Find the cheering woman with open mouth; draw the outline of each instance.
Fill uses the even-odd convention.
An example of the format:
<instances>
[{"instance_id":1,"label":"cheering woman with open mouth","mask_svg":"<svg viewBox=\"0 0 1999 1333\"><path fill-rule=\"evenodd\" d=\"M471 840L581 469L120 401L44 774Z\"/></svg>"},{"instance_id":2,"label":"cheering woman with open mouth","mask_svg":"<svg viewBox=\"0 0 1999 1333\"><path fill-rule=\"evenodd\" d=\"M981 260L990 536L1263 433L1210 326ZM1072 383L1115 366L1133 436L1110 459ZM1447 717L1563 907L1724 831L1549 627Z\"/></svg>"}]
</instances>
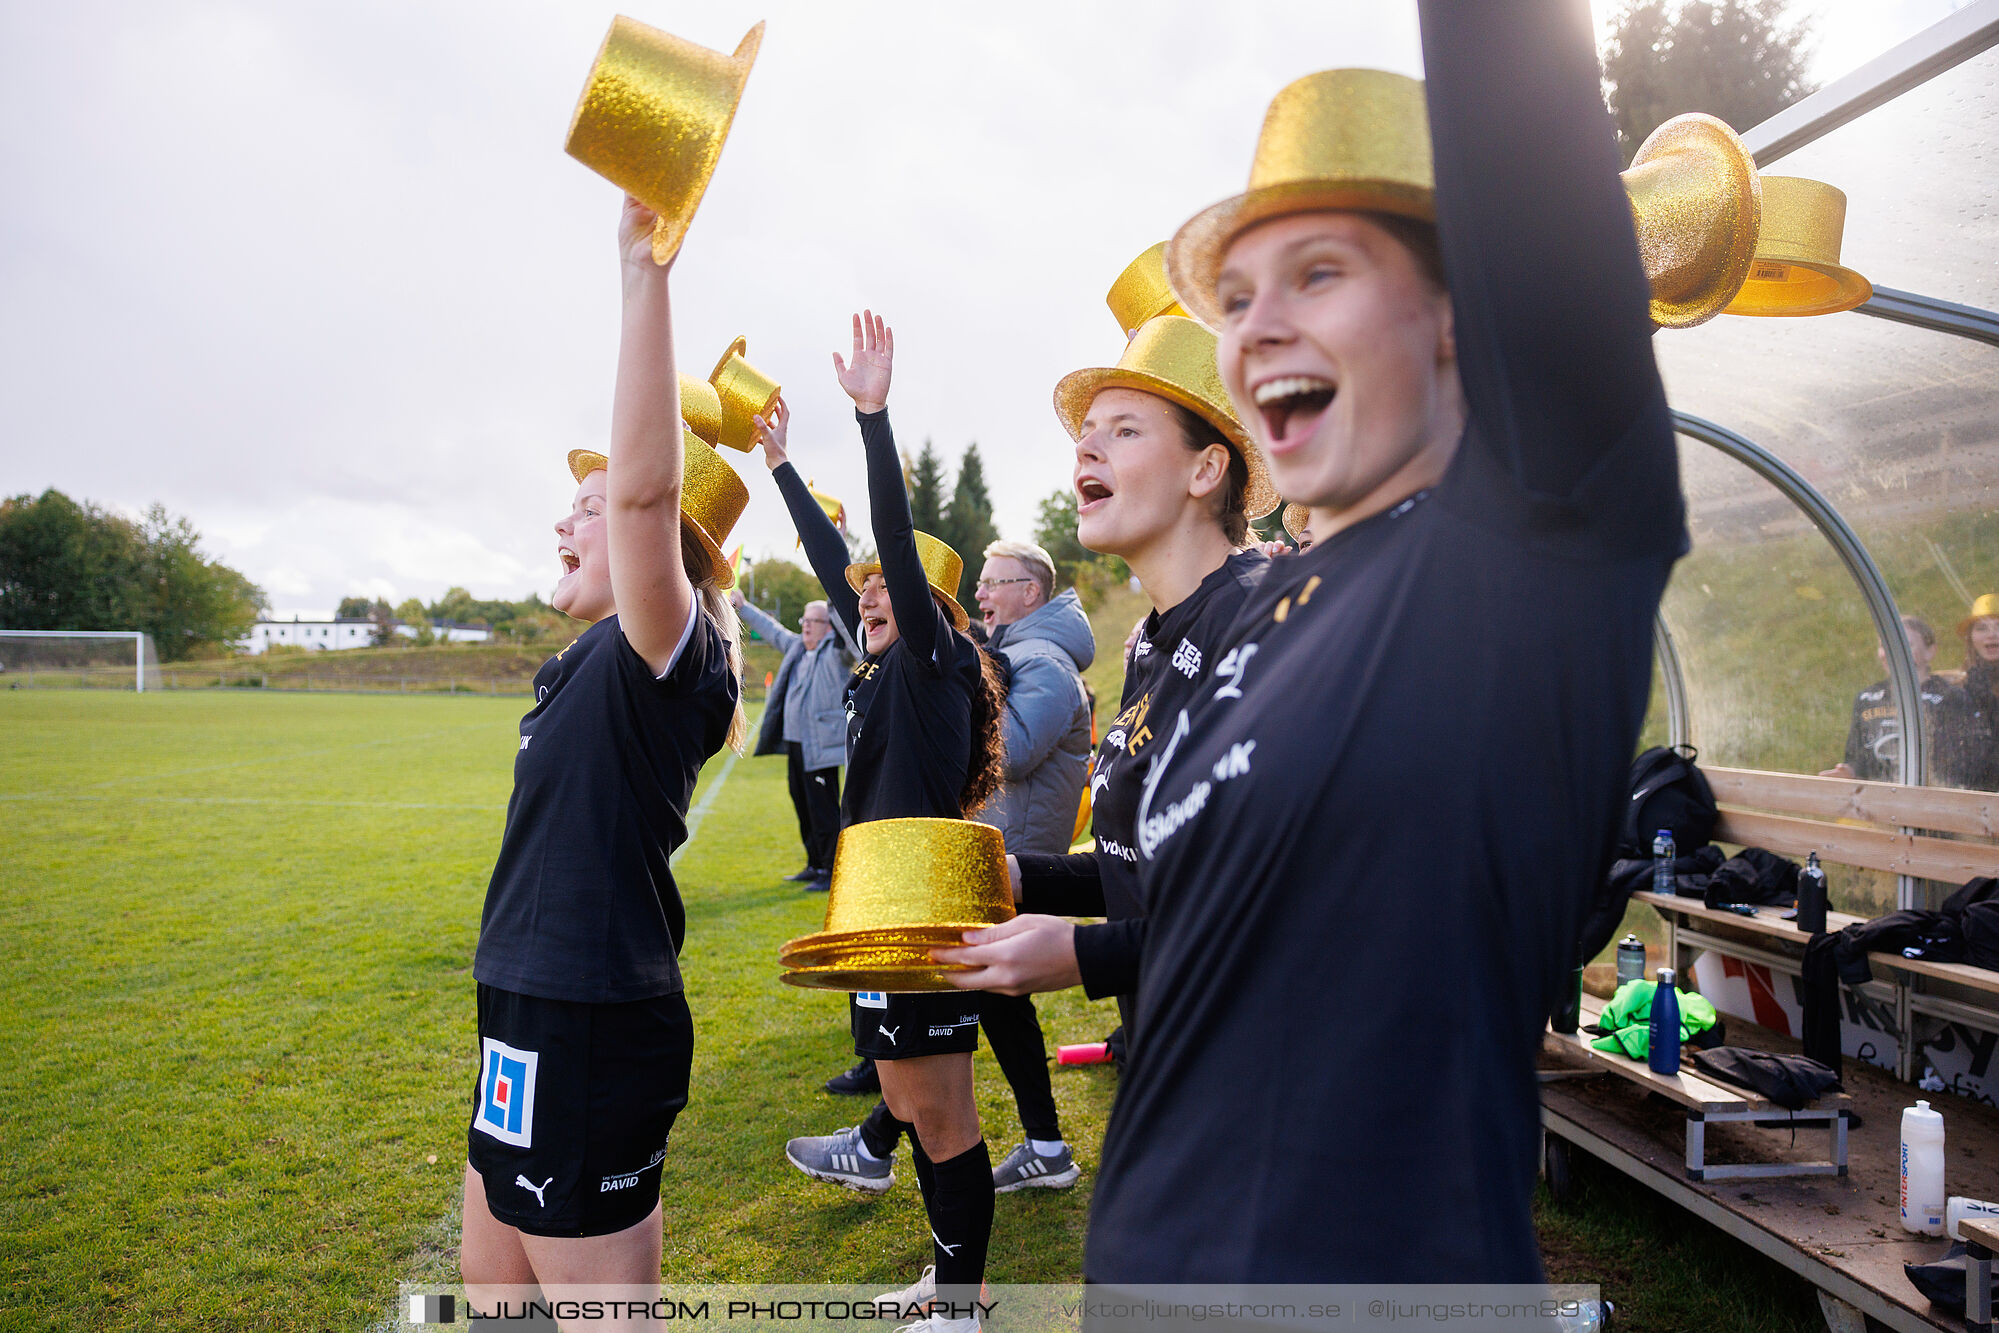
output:
<instances>
[{"instance_id":1,"label":"cheering woman with open mouth","mask_svg":"<svg viewBox=\"0 0 1999 1333\"><path fill-rule=\"evenodd\" d=\"M1649 687L1652 615L1686 538L1670 418L1652 353L1647 291L1583 0L1421 0L1426 86L1373 70L1313 74L1280 92L1266 120L1249 190L1193 217L1168 244L1168 270L1183 305L1219 332L1218 368L1285 498L1309 505L1313 549L1279 561L1244 603L1226 653L1188 708L1161 718L1134 830L1148 923L1136 1007L1140 1051L1114 1105L1092 1209L1084 1272L1102 1284L1361 1280L1535 1282L1542 1272L1529 1210L1540 1126L1533 1054L1572 957L1587 889L1607 861Z\"/></svg>"},{"instance_id":2,"label":"cheering woman with open mouth","mask_svg":"<svg viewBox=\"0 0 1999 1333\"><path fill-rule=\"evenodd\" d=\"M564 571L552 605L591 625L536 673L534 706L521 721L505 833L485 902L475 963L480 1063L468 1140L461 1264L471 1303L490 1313L495 1298L525 1299L538 1286L656 1288L662 1272L660 1181L670 1126L687 1101L693 1032L676 959L686 923L669 858L686 839L685 817L700 767L726 743L742 748L740 629L722 588L727 576L720 545L749 499L740 478L680 422L670 328L668 269L652 262L652 212L627 198L620 229L624 301L609 457L580 449L568 459L578 485L571 514L555 525Z\"/></svg>"},{"instance_id":3,"label":"cheering woman with open mouth","mask_svg":"<svg viewBox=\"0 0 1999 1333\"><path fill-rule=\"evenodd\" d=\"M842 827L892 817L962 818L981 807L1001 784L1003 698L996 668L964 632L969 619L954 597L960 561L943 542L915 530L886 408L893 358L893 332L870 312L855 317L850 361L834 356L842 387L854 401L866 452L871 512L878 562L850 565L844 541L786 458L787 411L780 405L772 422L759 421L761 443L830 607L861 639L865 653L850 682L848 776L842 803ZM933 1237L934 1267L912 1286L879 1299L900 1309L926 1308L934 1298L963 1309L979 1297L994 1208L992 1169L973 1097L972 1055L978 1041L979 1005L975 993L858 994L849 1004L856 1055L875 1059L889 1111L912 1126L912 1151ZM825 1136L791 1141L786 1154L804 1170L826 1153ZM868 1151L857 1128L843 1131L845 1153ZM952 1323L938 1314L926 1326Z\"/></svg>"}]
</instances>

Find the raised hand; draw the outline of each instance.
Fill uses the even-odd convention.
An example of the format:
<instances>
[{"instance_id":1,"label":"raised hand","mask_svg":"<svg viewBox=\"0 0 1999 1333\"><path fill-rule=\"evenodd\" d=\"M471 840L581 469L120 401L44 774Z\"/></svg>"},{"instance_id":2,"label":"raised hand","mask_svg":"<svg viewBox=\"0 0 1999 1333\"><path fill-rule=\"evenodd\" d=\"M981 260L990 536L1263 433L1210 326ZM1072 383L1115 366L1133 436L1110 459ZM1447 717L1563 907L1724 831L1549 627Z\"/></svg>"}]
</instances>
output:
<instances>
[{"instance_id":1,"label":"raised hand","mask_svg":"<svg viewBox=\"0 0 1999 1333\"><path fill-rule=\"evenodd\" d=\"M833 357L839 382L861 413L875 413L884 409L890 383L893 357L893 332L882 319L865 310L853 317L853 340L850 365L836 352Z\"/></svg>"},{"instance_id":2,"label":"raised hand","mask_svg":"<svg viewBox=\"0 0 1999 1333\"><path fill-rule=\"evenodd\" d=\"M768 418L759 414L752 417L755 441L762 447L765 463L770 470L774 471L788 460L787 442L789 415L788 406L780 395L771 405Z\"/></svg>"},{"instance_id":3,"label":"raised hand","mask_svg":"<svg viewBox=\"0 0 1999 1333\"><path fill-rule=\"evenodd\" d=\"M619 249L622 261L627 268L663 274L671 268L671 261L663 266L654 264L651 237L657 214L631 196L626 194L619 225Z\"/></svg>"}]
</instances>

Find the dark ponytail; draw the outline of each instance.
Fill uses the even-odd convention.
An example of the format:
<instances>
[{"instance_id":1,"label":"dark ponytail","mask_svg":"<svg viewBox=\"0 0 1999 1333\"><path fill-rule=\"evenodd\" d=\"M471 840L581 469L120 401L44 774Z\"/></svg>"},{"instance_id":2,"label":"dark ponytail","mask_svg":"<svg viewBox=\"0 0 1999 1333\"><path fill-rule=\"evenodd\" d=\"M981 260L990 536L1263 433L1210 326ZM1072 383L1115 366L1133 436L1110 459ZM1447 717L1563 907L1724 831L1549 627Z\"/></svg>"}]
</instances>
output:
<instances>
[{"instance_id":1,"label":"dark ponytail","mask_svg":"<svg viewBox=\"0 0 1999 1333\"><path fill-rule=\"evenodd\" d=\"M966 780L961 792L961 810L968 819L994 796L1002 784L1004 773L1004 742L1003 721L1008 687L1004 663L994 654L981 647L978 651L980 666L980 683L973 693L971 712L971 751Z\"/></svg>"}]
</instances>

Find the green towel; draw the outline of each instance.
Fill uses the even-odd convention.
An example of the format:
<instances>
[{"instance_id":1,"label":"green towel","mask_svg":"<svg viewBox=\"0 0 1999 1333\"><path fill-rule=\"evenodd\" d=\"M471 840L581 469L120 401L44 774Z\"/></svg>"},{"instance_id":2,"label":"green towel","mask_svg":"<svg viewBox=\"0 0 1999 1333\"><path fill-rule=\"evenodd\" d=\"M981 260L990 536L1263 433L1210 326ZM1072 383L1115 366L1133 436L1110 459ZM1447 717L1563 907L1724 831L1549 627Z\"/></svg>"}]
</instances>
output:
<instances>
[{"instance_id":1,"label":"green towel","mask_svg":"<svg viewBox=\"0 0 1999 1333\"><path fill-rule=\"evenodd\" d=\"M1649 1054L1649 1024L1651 1004L1658 983L1642 979L1624 982L1600 1015L1598 1026L1604 1034L1592 1042L1594 1048L1607 1053L1623 1054L1635 1060L1646 1060ZM1714 1006L1700 994L1676 989L1680 1010L1680 1040L1684 1042L1714 1026L1717 1016Z\"/></svg>"}]
</instances>

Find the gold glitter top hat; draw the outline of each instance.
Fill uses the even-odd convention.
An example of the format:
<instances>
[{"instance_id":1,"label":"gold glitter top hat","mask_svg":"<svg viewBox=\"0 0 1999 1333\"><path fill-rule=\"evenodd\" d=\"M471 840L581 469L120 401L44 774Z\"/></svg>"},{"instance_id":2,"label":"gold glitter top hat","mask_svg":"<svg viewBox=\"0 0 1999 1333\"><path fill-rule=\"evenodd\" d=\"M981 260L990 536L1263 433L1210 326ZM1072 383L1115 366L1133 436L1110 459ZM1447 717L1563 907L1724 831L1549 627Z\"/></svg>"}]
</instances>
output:
<instances>
[{"instance_id":1,"label":"gold glitter top hat","mask_svg":"<svg viewBox=\"0 0 1999 1333\"><path fill-rule=\"evenodd\" d=\"M724 589L734 586L734 572L721 547L749 503L749 490L732 468L712 447L688 430L683 430L684 457L680 516L705 553L714 576ZM579 483L594 470L608 469L609 461L602 453L578 449L568 452L569 470Z\"/></svg>"},{"instance_id":2,"label":"gold glitter top hat","mask_svg":"<svg viewBox=\"0 0 1999 1333\"><path fill-rule=\"evenodd\" d=\"M715 169L764 31L761 21L747 33L733 55L724 55L621 15L614 17L573 115L566 143L568 153L616 184L657 214L652 240L654 261L665 265L677 251Z\"/></svg>"},{"instance_id":3,"label":"gold glitter top hat","mask_svg":"<svg viewBox=\"0 0 1999 1333\"><path fill-rule=\"evenodd\" d=\"M1762 189L1752 156L1731 128L1712 116L1690 112L1663 123L1646 140L1621 178L1632 207L1642 264L1652 290L1650 317L1660 327L1687 328L1704 322L1730 304L1750 272L1762 216Z\"/></svg>"},{"instance_id":4,"label":"gold glitter top hat","mask_svg":"<svg viewBox=\"0 0 1999 1333\"><path fill-rule=\"evenodd\" d=\"M824 927L827 932L954 926L970 929L1006 921L1014 915L1003 837L997 828L971 820L940 818L899 818L854 824L841 832L836 849Z\"/></svg>"},{"instance_id":5,"label":"gold glitter top hat","mask_svg":"<svg viewBox=\"0 0 1999 1333\"><path fill-rule=\"evenodd\" d=\"M781 386L766 376L744 358L746 338L738 337L721 357L709 379L720 405L720 434L715 443L746 452L755 445L754 416L767 413L781 392Z\"/></svg>"},{"instance_id":6,"label":"gold glitter top hat","mask_svg":"<svg viewBox=\"0 0 1999 1333\"><path fill-rule=\"evenodd\" d=\"M679 378L681 413L684 422L695 434L710 445L718 445L723 427L723 414L720 400L713 384L681 374Z\"/></svg>"},{"instance_id":7,"label":"gold glitter top hat","mask_svg":"<svg viewBox=\"0 0 1999 1333\"><path fill-rule=\"evenodd\" d=\"M1748 279L1722 313L1753 316L1807 316L1850 310L1871 298L1873 289L1868 279L1839 263L1846 203L1845 194L1834 186L1805 178L1762 175L1762 222Z\"/></svg>"},{"instance_id":8,"label":"gold glitter top hat","mask_svg":"<svg viewBox=\"0 0 1999 1333\"><path fill-rule=\"evenodd\" d=\"M1278 216L1325 210L1367 210L1434 222L1434 180L1423 83L1402 75L1370 69L1339 69L1307 75L1279 91L1266 113L1245 192L1195 214L1168 242L1164 257L1173 292L1194 318L1218 328L1222 314L1213 294L1226 247L1246 229Z\"/></svg>"},{"instance_id":9,"label":"gold glitter top hat","mask_svg":"<svg viewBox=\"0 0 1999 1333\"><path fill-rule=\"evenodd\" d=\"M1128 340L1134 337L1148 320L1166 314L1185 316L1187 312L1178 302L1167 279L1165 267L1165 241L1149 248L1129 264L1114 282L1106 296L1106 302Z\"/></svg>"},{"instance_id":10,"label":"gold glitter top hat","mask_svg":"<svg viewBox=\"0 0 1999 1333\"><path fill-rule=\"evenodd\" d=\"M1999 595L1989 593L1981 595L1974 600L1967 617L1958 623L1957 632L1959 636L1965 635L1977 620L1999 616Z\"/></svg>"},{"instance_id":11,"label":"gold glitter top hat","mask_svg":"<svg viewBox=\"0 0 1999 1333\"><path fill-rule=\"evenodd\" d=\"M1267 515L1279 502L1265 459L1234 412L1215 363L1216 335L1190 318L1164 314L1147 321L1129 341L1116 368L1094 368L1075 371L1058 382L1054 394L1055 411L1072 438L1081 439L1083 422L1097 393L1106 388L1128 388L1154 394L1191 411L1216 428L1247 465L1246 510L1252 519Z\"/></svg>"},{"instance_id":12,"label":"gold glitter top hat","mask_svg":"<svg viewBox=\"0 0 1999 1333\"><path fill-rule=\"evenodd\" d=\"M1285 504L1280 522L1293 541L1302 544L1310 519L1309 507L1300 503L1293 502Z\"/></svg>"},{"instance_id":13,"label":"gold glitter top hat","mask_svg":"<svg viewBox=\"0 0 1999 1333\"><path fill-rule=\"evenodd\" d=\"M915 545L930 589L947 603L947 610L956 628L963 631L969 625L969 617L956 598L963 572L963 561L956 551L939 539L918 530L914 532ZM845 571L848 584L859 593L868 575L883 573L879 561L850 564Z\"/></svg>"}]
</instances>

